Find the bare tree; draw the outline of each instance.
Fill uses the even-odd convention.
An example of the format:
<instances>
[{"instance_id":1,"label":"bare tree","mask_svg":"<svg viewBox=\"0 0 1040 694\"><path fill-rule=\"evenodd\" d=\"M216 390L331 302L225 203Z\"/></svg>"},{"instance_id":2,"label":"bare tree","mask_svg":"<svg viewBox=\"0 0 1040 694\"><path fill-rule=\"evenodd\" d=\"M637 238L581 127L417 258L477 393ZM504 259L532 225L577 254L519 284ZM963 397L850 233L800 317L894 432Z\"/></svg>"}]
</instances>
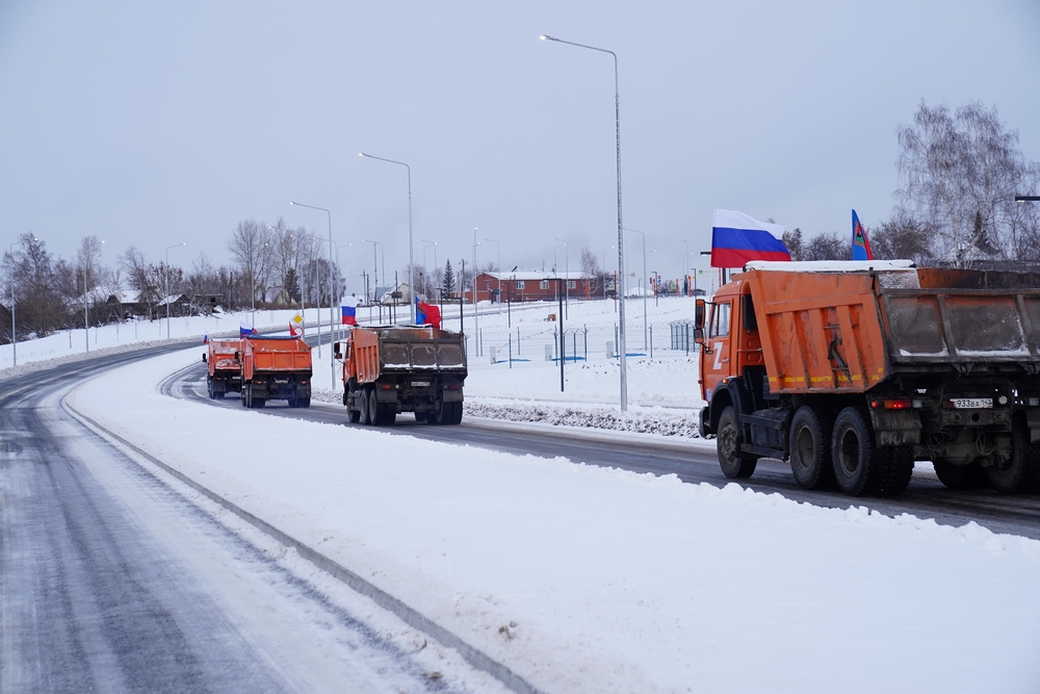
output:
<instances>
[{"instance_id":1,"label":"bare tree","mask_svg":"<svg viewBox=\"0 0 1040 694\"><path fill-rule=\"evenodd\" d=\"M229 243L229 248L245 280L249 299L246 303L250 303L258 297L263 298L266 293L266 286L274 255L271 235L266 226L258 223L254 220L244 220L238 223Z\"/></svg>"},{"instance_id":2,"label":"bare tree","mask_svg":"<svg viewBox=\"0 0 1040 694\"><path fill-rule=\"evenodd\" d=\"M101 272L100 260L102 249L102 243L96 236L90 235L82 238L77 254L77 268L78 274L77 281L83 295L88 293L98 285Z\"/></svg>"},{"instance_id":3,"label":"bare tree","mask_svg":"<svg viewBox=\"0 0 1040 694\"><path fill-rule=\"evenodd\" d=\"M792 260L796 261L803 260L804 250L804 244L801 229L796 227L792 230L784 231L782 237L783 242L791 256Z\"/></svg>"},{"instance_id":4,"label":"bare tree","mask_svg":"<svg viewBox=\"0 0 1040 694\"><path fill-rule=\"evenodd\" d=\"M931 257L930 229L906 214L897 212L892 219L882 223L878 228L869 232L871 247L875 257L879 259L909 259L920 262Z\"/></svg>"},{"instance_id":5,"label":"bare tree","mask_svg":"<svg viewBox=\"0 0 1040 694\"><path fill-rule=\"evenodd\" d=\"M1018 192L1035 188L1040 180L1040 166L1025 159L1020 151L1017 132L1006 130L995 109L988 109L980 103L971 103L952 111L944 106L931 107L922 102L911 124L898 130L901 214L925 224L934 234L934 249L941 258L963 260L1018 257L1023 249L1023 240L1037 234L1037 212L1016 206L1013 196Z\"/></svg>"}]
</instances>

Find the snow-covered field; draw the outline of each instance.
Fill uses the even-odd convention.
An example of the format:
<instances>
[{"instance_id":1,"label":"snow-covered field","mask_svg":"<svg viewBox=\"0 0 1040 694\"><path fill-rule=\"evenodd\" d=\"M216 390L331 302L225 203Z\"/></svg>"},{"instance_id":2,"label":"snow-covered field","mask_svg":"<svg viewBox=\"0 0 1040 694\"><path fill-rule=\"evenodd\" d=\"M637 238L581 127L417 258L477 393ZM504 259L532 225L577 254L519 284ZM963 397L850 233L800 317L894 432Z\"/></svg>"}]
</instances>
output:
<instances>
[{"instance_id":1,"label":"snow-covered field","mask_svg":"<svg viewBox=\"0 0 1040 694\"><path fill-rule=\"evenodd\" d=\"M239 505L355 570L550 692L623 692L1035 692L1040 684L1040 605L1033 596L1040 565L1040 542L991 532L975 525L953 528L907 516L888 518L857 507L843 512L740 489L683 484L674 476L658 477L420 440L367 429L337 427L170 399L157 392L159 379L199 358L195 349L121 367L85 384L70 395L71 404ZM133 408L111 408L111 402L133 402Z\"/></svg>"},{"instance_id":2,"label":"snow-covered field","mask_svg":"<svg viewBox=\"0 0 1040 694\"><path fill-rule=\"evenodd\" d=\"M135 320L89 328L89 352L85 332L82 328L62 331L42 338L20 341L16 344L18 368L13 368L13 347L9 344L0 345L0 378L23 372L33 364L88 358L98 354L159 344L167 340L181 340L194 337L201 341L203 336L237 332L241 326L249 327L255 324L258 330L285 329L297 310L257 310L254 317L249 311L214 314L210 316L172 317L167 330L167 320ZM306 310L306 321L312 322L318 320L314 308ZM323 319L328 322L328 310L323 313Z\"/></svg>"}]
</instances>

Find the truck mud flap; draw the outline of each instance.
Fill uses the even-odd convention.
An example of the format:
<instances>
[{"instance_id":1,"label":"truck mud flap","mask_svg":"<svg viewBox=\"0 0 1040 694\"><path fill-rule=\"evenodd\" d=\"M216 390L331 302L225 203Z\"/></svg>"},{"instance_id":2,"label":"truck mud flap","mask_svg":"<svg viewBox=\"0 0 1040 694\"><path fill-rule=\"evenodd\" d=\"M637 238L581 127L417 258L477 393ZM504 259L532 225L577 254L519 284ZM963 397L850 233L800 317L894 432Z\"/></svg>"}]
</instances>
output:
<instances>
[{"instance_id":1,"label":"truck mud flap","mask_svg":"<svg viewBox=\"0 0 1040 694\"><path fill-rule=\"evenodd\" d=\"M444 390L442 394L442 402L463 402L463 392L460 390Z\"/></svg>"},{"instance_id":2,"label":"truck mud flap","mask_svg":"<svg viewBox=\"0 0 1040 694\"><path fill-rule=\"evenodd\" d=\"M922 425L919 413L912 410L883 410L870 408L871 422L874 428L877 445L887 446L918 445L921 441L921 435Z\"/></svg>"}]
</instances>

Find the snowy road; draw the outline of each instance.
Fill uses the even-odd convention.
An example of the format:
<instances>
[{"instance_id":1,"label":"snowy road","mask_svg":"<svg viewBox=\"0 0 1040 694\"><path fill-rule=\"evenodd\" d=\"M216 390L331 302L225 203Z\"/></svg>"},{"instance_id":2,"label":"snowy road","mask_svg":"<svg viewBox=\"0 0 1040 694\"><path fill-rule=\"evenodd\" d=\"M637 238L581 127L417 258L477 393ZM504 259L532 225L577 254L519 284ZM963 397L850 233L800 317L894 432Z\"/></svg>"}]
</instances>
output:
<instances>
[{"instance_id":1,"label":"snowy road","mask_svg":"<svg viewBox=\"0 0 1040 694\"><path fill-rule=\"evenodd\" d=\"M65 412L61 397L78 383L116 365L184 347L179 346L108 356L0 382L0 692L104 692L301 691L485 691L484 675L433 671L430 649L418 655L426 641L356 595L299 574L278 549L230 529L214 511L173 482L147 470Z\"/></svg>"},{"instance_id":2,"label":"snowy road","mask_svg":"<svg viewBox=\"0 0 1040 694\"><path fill-rule=\"evenodd\" d=\"M704 482L721 487L727 483L719 468L714 449L706 446L672 441L658 441L569 429L498 422L486 419L466 418L461 426L435 427L417 424L410 415L402 415L394 427L383 430L399 435L446 442L467 444L512 453L527 453L549 458L562 456L578 462L662 475L674 474L686 482ZM973 521L996 532L1009 533L1040 539L1040 495L1003 496L991 491L968 492L947 490L933 475L916 473L908 492L898 500L867 498L851 499L843 494L803 490L795 484L788 465L777 461L763 460L753 478L741 484L762 492L779 492L791 499L834 508L861 506L889 515L907 513L955 526ZM166 385L173 396L196 399L207 405L241 408L239 398L230 395L226 400L211 401L206 396L204 367L199 364ZM347 423L344 409L338 406L314 402L309 410L290 409L277 402L261 410L267 414L345 426L361 426Z\"/></svg>"}]
</instances>

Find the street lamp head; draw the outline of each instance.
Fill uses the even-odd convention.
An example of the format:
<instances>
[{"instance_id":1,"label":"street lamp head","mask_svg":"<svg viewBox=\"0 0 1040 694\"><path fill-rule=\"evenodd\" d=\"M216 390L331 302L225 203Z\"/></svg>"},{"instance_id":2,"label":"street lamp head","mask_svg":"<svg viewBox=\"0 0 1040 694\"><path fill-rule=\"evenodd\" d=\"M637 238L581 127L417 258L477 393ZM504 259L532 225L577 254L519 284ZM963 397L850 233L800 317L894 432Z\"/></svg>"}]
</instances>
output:
<instances>
[{"instance_id":1,"label":"street lamp head","mask_svg":"<svg viewBox=\"0 0 1040 694\"><path fill-rule=\"evenodd\" d=\"M297 202L295 201L291 201L289 202L290 206L296 206L297 204Z\"/></svg>"},{"instance_id":2,"label":"street lamp head","mask_svg":"<svg viewBox=\"0 0 1040 694\"><path fill-rule=\"evenodd\" d=\"M545 41L558 41L558 39L557 38L547 34L541 34L539 37L540 40Z\"/></svg>"}]
</instances>

